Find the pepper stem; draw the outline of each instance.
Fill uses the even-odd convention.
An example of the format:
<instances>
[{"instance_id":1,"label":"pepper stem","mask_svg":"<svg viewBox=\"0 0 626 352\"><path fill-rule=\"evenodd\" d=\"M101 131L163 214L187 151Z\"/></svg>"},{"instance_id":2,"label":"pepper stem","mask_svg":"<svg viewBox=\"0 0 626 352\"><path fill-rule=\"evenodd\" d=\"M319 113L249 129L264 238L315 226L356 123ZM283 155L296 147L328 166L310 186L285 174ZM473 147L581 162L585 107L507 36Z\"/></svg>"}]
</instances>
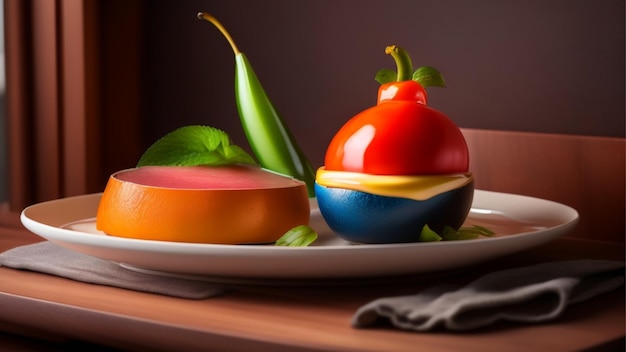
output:
<instances>
[{"instance_id":1,"label":"pepper stem","mask_svg":"<svg viewBox=\"0 0 626 352\"><path fill-rule=\"evenodd\" d=\"M203 12L199 12L197 15L198 19L204 20L214 25L223 35L229 43L235 55L239 54L240 52L233 39L223 25L213 16L207 13Z\"/></svg>"},{"instance_id":2,"label":"pepper stem","mask_svg":"<svg viewBox=\"0 0 626 352\"><path fill-rule=\"evenodd\" d=\"M392 56L396 63L397 69L397 81L399 82L413 79L412 78L413 70L412 63L411 59L408 53L403 49L395 45L386 46L385 53Z\"/></svg>"}]
</instances>

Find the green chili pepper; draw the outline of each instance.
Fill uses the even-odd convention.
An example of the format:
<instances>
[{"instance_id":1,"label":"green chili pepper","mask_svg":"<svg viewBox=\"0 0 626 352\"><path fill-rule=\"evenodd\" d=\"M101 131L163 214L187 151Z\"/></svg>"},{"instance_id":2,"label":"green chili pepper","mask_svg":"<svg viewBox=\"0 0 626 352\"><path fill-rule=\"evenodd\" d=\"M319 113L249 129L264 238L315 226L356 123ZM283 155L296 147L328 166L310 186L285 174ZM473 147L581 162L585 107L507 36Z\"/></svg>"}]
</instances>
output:
<instances>
[{"instance_id":1,"label":"green chili pepper","mask_svg":"<svg viewBox=\"0 0 626 352\"><path fill-rule=\"evenodd\" d=\"M217 19L209 14L200 11L198 18L210 22L222 33L229 43L235 55L235 92L238 111L243 128L250 145L261 166L267 169L299 179L306 183L308 191L310 197L314 197L314 188L315 172L308 160L297 144L293 136L277 110L270 100L246 57L237 47L231 36Z\"/></svg>"}]
</instances>

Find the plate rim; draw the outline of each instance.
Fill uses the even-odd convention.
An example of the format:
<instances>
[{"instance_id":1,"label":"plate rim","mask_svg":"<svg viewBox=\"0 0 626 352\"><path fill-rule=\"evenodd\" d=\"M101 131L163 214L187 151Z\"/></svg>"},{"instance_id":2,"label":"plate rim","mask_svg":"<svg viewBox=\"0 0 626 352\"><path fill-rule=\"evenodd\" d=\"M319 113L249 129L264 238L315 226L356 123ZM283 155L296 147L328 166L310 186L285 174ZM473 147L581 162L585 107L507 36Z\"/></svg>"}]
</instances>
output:
<instances>
[{"instance_id":1,"label":"plate rim","mask_svg":"<svg viewBox=\"0 0 626 352\"><path fill-rule=\"evenodd\" d=\"M107 238L107 241L113 242L134 243L146 243L157 246L180 246L196 248L215 248L223 249L236 247L240 248L244 245L196 243L150 240L109 236L102 234L95 234L68 229L39 222L29 217L27 213L34 208L55 202L63 202L71 199L99 197L103 193L92 193L88 194L50 200L38 203L28 206L21 212L20 219L23 225L28 228L27 224L37 223L38 225L47 227L56 231L70 235L88 236L91 238ZM332 248L388 248L414 246L428 246L443 245L447 246L460 245L468 241L440 241L435 242L392 243L384 244L362 244L350 246L310 246L302 247L251 245L246 247L252 251L261 250L265 251L270 250L305 250L309 251L322 250L328 250ZM549 200L525 195L482 190L476 189L474 199L476 199L476 195L485 196L501 196L508 197L512 196L521 199L525 199L533 201L538 201L558 207L570 213L570 219L546 229L554 229L565 226L570 226L572 222L577 222L579 219L579 214L577 210L567 205L557 202ZM481 238L480 241L502 241L512 237L531 235L541 231L529 231L497 237L489 237ZM321 216L318 208L311 209L312 215ZM75 219L74 222L95 219L95 215L90 218ZM470 213L475 209L474 204L471 205ZM48 238L40 234L34 233L41 237Z\"/></svg>"},{"instance_id":2,"label":"plate rim","mask_svg":"<svg viewBox=\"0 0 626 352\"><path fill-rule=\"evenodd\" d=\"M510 234L498 237L481 238L476 240L408 243L376 244L294 247L215 244L205 244L135 239L109 236L66 229L37 221L29 216L33 209L56 204L62 204L70 199L97 197L103 193L95 193L64 198L34 204L25 208L20 215L21 221L28 230L43 238L75 251L110 260L116 261L109 255L102 256L93 254L93 250L134 252L148 254L177 256L186 255L199 257L216 256L245 256L253 258L297 258L302 257L315 258L321 255L338 257L342 255L365 256L374 253L388 255L393 251L399 254L424 251L428 249L434 251L463 249L464 247L473 248L492 248L500 243L508 243L508 247L516 247L515 243L526 242L534 243L506 250L511 253L527 249L552 240L563 235L575 227L579 220L579 215L577 210L569 206L553 201L525 195L480 190L476 190L472 210L477 200L489 198L494 202L493 198L514 199L540 203L546 206L560 210L561 215L557 225L539 230ZM130 262L124 260L124 264L154 271L164 271ZM86 253L81 246L91 247ZM317 212L320 218L319 210L312 209L312 213ZM486 255L485 260L494 258ZM177 275L182 272L176 269ZM528 237L533 240L525 241ZM257 273L251 277L258 277ZM86 219L74 219L78 221ZM291 259L298 261L302 259Z\"/></svg>"}]
</instances>

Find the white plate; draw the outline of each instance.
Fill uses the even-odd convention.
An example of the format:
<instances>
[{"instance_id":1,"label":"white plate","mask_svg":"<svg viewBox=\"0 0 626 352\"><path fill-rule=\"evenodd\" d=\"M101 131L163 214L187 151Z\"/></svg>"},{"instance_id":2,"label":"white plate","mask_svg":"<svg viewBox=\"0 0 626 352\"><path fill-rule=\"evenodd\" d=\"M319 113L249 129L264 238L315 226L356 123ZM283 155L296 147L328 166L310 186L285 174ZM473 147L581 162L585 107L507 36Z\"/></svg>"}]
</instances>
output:
<instances>
[{"instance_id":1,"label":"white plate","mask_svg":"<svg viewBox=\"0 0 626 352\"><path fill-rule=\"evenodd\" d=\"M310 247L280 247L269 245L217 245L139 240L108 236L95 230L95 215L101 194L93 194L50 201L30 206L21 213L21 221L27 229L40 236L72 250L117 262L127 268L166 275L189 277L212 281L311 279L325 280L370 278L422 274L457 269L546 243L570 231L578 221L578 211L559 203L525 196L477 190L466 225L478 224L494 230L497 235L493 237L461 241L373 245L353 245L335 236L325 223L314 201L312 201L311 226L319 232L319 239Z\"/></svg>"}]
</instances>

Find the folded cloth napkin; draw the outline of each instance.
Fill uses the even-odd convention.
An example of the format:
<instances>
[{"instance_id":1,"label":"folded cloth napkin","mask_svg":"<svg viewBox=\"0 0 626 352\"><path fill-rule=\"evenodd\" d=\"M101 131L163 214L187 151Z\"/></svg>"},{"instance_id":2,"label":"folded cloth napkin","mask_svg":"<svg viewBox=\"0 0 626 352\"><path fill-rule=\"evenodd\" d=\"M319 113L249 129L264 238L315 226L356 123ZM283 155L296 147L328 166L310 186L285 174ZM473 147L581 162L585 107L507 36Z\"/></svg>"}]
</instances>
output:
<instances>
[{"instance_id":1,"label":"folded cloth napkin","mask_svg":"<svg viewBox=\"0 0 626 352\"><path fill-rule=\"evenodd\" d=\"M604 260L576 260L572 261L553 262L490 273L462 287L444 286L437 286L414 295L380 298L360 307L353 317L352 326L357 327L364 327L372 325L381 318L390 322L396 327L404 330L423 331L438 329L447 329L453 331L463 331L487 326L498 321L524 322L529 323L548 321L557 317L563 312L567 305L584 301L600 294L616 289L624 284L624 263Z\"/></svg>"},{"instance_id":2,"label":"folded cloth napkin","mask_svg":"<svg viewBox=\"0 0 626 352\"><path fill-rule=\"evenodd\" d=\"M88 283L110 286L189 299L200 299L212 297L223 293L227 289L204 282L145 274L125 269L113 262L72 251L48 241L14 248L0 254L0 266L8 267L44 273Z\"/></svg>"}]
</instances>

